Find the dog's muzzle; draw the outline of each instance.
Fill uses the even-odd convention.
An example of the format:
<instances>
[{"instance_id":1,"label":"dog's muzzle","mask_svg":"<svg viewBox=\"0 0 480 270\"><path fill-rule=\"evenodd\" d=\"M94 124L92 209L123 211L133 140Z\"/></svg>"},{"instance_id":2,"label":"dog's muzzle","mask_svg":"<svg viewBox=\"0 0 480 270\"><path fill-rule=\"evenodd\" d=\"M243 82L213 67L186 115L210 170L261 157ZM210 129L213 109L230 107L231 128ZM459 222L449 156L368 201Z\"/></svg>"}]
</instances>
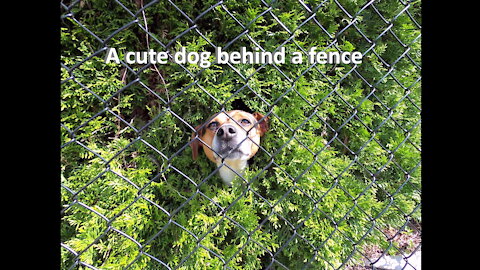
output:
<instances>
[{"instance_id":1,"label":"dog's muzzle","mask_svg":"<svg viewBox=\"0 0 480 270\"><path fill-rule=\"evenodd\" d=\"M228 124L222 126L217 130L214 141L214 146L215 150L221 158L232 159L237 159L248 154L243 152L241 145L245 140L245 136L240 136L245 132L239 132L238 127Z\"/></svg>"}]
</instances>

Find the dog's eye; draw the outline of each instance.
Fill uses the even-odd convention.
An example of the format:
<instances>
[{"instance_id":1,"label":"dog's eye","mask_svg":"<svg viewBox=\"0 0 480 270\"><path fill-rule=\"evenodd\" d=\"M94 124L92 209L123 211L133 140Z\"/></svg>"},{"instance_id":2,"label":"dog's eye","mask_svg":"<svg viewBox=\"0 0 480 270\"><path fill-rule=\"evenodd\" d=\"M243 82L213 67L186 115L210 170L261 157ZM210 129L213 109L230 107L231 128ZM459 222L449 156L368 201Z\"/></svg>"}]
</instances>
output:
<instances>
[{"instance_id":1,"label":"dog's eye","mask_svg":"<svg viewBox=\"0 0 480 270\"><path fill-rule=\"evenodd\" d=\"M208 126L208 128L213 129L214 129L218 128L219 124L218 122L214 121L215 122L211 122Z\"/></svg>"},{"instance_id":2,"label":"dog's eye","mask_svg":"<svg viewBox=\"0 0 480 270\"><path fill-rule=\"evenodd\" d=\"M241 122L242 125L248 125L252 123L247 119L242 119Z\"/></svg>"}]
</instances>

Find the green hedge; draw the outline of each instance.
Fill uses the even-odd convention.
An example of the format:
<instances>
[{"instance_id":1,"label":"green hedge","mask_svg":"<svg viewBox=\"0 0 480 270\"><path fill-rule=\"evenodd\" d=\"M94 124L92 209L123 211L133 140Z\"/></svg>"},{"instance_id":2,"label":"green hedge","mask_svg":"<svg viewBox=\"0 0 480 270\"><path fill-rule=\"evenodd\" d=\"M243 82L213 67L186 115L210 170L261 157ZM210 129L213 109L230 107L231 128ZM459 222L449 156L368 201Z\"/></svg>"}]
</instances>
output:
<instances>
[{"instance_id":1,"label":"green hedge","mask_svg":"<svg viewBox=\"0 0 480 270\"><path fill-rule=\"evenodd\" d=\"M420 2L413 2L407 8L398 1L377 1L360 12L353 25L345 12L355 15L365 5L360 1L325 1L319 8L314 1L303 1L316 14L315 21L298 0L269 1L270 9L261 1L225 1L197 19L202 12L215 5L217 1L173 1L198 26L175 40L169 49L174 52L183 46L189 51L214 51L213 45L223 47L240 37L228 47L228 51L255 47L253 40L267 51L272 51L285 42L286 53L315 46L322 50L334 42L341 50L366 52L362 64L354 69L349 65L319 65L306 71L308 64L256 65L215 65L203 70L196 65L158 64L157 69L133 65L130 70L121 65L104 63L105 51L95 53L106 46L116 48L122 56L126 51L145 51L149 47L157 51L165 51L158 41L167 44L193 25L168 1L159 1L145 8L146 25L142 12L133 17L142 1L118 1L87 0L78 2L68 11L63 9L61 36L62 86L61 98L62 138L61 166L62 180L62 268L67 269L77 261L102 269L162 269L163 263L181 269L221 269L225 264L232 269L262 269L267 267L299 269L307 265L313 269L333 269L345 264L358 263L366 246L377 245L391 253L399 252L381 231L386 227L409 230L406 224L410 218L420 223L420 58L420 31L411 18L420 23ZM227 110L241 108L268 114L271 127L261 142L263 149L253 159L245 175L248 185L239 180L230 188L222 184L217 173L205 180L216 168L203 154L194 162L188 144L194 127L222 108ZM150 36L147 44L145 32L138 25L149 28ZM92 33L102 40L108 39L104 45Z\"/></svg>"}]
</instances>

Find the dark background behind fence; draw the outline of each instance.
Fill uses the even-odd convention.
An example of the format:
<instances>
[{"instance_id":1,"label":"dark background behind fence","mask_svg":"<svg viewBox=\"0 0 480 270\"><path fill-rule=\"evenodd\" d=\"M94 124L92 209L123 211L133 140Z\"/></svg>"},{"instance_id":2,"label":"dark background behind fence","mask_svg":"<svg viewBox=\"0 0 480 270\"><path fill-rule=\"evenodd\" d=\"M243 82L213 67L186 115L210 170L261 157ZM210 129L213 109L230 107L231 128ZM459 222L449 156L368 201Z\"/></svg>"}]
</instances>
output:
<instances>
[{"instance_id":1,"label":"dark background behind fence","mask_svg":"<svg viewBox=\"0 0 480 270\"><path fill-rule=\"evenodd\" d=\"M409 267L408 259L421 248L421 161L420 124L421 102L421 32L420 1L140 1L86 1L61 1L61 65L62 203L61 241L62 269L368 269L387 255L398 255ZM242 177L230 188L221 183L215 166L202 155L193 162L189 145L194 128L214 113L233 109L261 112L269 117L271 128L262 139L261 148ZM140 65L106 64L104 58L108 48L116 48L122 57L126 51L169 51L170 55L183 47L193 52L214 51L216 46L234 52L241 47L273 52L285 47L287 54L299 50L306 60L308 50L315 46L320 51L360 51L363 56L362 64L264 64L213 65L206 69L190 64Z\"/></svg>"}]
</instances>

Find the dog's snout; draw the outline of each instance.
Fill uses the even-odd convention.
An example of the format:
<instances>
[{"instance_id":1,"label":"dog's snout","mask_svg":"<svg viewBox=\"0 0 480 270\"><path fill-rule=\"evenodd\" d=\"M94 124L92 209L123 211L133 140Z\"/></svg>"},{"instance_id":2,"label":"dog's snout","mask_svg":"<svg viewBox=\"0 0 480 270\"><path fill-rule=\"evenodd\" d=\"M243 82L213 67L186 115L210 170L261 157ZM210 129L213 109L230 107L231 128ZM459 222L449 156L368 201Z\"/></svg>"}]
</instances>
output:
<instances>
[{"instance_id":1,"label":"dog's snout","mask_svg":"<svg viewBox=\"0 0 480 270\"><path fill-rule=\"evenodd\" d=\"M220 127L218 131L217 132L217 136L221 138L222 139L230 139L236 135L236 131L237 132L235 127L231 125L225 125L221 127Z\"/></svg>"}]
</instances>

